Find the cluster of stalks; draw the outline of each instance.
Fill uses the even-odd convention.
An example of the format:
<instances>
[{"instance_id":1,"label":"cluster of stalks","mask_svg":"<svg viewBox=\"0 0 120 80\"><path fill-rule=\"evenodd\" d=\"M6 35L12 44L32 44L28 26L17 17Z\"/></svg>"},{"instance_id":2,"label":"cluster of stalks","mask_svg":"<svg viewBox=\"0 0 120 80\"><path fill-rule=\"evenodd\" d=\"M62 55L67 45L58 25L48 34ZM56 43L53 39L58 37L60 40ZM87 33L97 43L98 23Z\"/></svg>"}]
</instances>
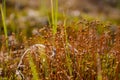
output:
<instances>
[{"instance_id":1,"label":"cluster of stalks","mask_svg":"<svg viewBox=\"0 0 120 80\"><path fill-rule=\"evenodd\" d=\"M14 49L12 49L13 47L10 47L9 53L3 53L5 52L1 49L5 49L4 45L1 47L0 58L0 80L6 79L13 80L21 80L19 79L28 80L120 80L120 58L119 60L120 54L120 31L119 27L116 31L109 30L111 25L106 25L97 21L88 21L83 19L77 23L69 26L66 26L66 20L64 21L64 25L57 25L58 8L58 1L56 0L54 5L52 0L51 1L51 12L52 22L51 24L52 28L47 27L45 28L38 33L42 34L38 36L33 36L32 38L28 40L23 38L22 43L23 41L23 45L19 45L18 50L19 51L13 51L11 50L16 50L18 45L15 45L14 44ZM3 9L0 5L1 9L5 36L6 39L8 38L7 34L7 30L5 20L5 8ZM8 40L5 40L6 42L6 46L8 49ZM32 47L28 48L29 44ZM56 8L53 7L55 6Z\"/></svg>"},{"instance_id":2,"label":"cluster of stalks","mask_svg":"<svg viewBox=\"0 0 120 80\"><path fill-rule=\"evenodd\" d=\"M119 60L120 54L120 29L119 29L114 33L108 29L105 31L103 30L100 34L97 27L100 25L105 27L102 28L108 28L109 26L110 25L105 25L97 21L85 22L87 21L83 20L78 23L68 27L66 27L67 33L67 41L68 43L66 45L66 33L64 29L64 26L60 25L58 26L57 31L55 35L54 50L53 47L52 36L53 36L51 28L46 28L42 31L40 31L41 35L29 40L30 43L27 44L35 44L34 40L35 41L36 41L41 37L43 43L45 47L41 48L38 46L30 48L30 51L23 57L22 62L20 67L19 65L19 69L17 68L17 64L20 60L21 55L17 53L18 54L12 54L10 59L14 58L13 62L6 61L8 62L6 69L3 69L4 73L1 73L2 77L9 77L12 79L17 79L20 77L16 76L16 72L15 74L16 67L24 77L24 79L30 80L33 79L40 80L38 79L45 80L50 80L48 79L55 80L64 80L62 79L69 80L115 80L119 80L120 78L119 73L120 75L120 58ZM15 58L15 55L19 56ZM38 41L40 44L41 42Z\"/></svg>"}]
</instances>

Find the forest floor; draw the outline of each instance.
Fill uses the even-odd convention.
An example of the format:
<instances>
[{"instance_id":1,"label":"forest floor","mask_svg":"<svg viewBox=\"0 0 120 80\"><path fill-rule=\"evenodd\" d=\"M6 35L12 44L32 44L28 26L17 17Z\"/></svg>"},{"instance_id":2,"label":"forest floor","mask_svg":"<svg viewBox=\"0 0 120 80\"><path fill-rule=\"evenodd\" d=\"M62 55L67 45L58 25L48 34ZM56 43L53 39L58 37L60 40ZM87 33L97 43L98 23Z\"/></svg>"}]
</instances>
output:
<instances>
[{"instance_id":1,"label":"forest floor","mask_svg":"<svg viewBox=\"0 0 120 80\"><path fill-rule=\"evenodd\" d=\"M95 0L89 1L91 0L63 0L59 1L59 4L57 16L57 25L52 25L52 19L50 7L50 2L45 0L42 1L36 0L36 2L33 0L28 1L26 0L8 0L6 7L6 18L7 32L8 38L4 34L4 27L2 19L0 19L1 22L0 27L0 80L89 80L120 80L120 36L120 10L103 2L99 3Z\"/></svg>"}]
</instances>

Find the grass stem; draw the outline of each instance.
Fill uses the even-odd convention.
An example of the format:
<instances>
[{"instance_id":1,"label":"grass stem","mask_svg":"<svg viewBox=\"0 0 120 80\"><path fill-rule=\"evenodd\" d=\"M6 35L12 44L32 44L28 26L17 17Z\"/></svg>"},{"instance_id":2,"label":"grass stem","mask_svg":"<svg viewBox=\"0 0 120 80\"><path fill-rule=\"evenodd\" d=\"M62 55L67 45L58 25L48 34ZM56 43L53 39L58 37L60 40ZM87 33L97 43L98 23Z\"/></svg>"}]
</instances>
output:
<instances>
[{"instance_id":1,"label":"grass stem","mask_svg":"<svg viewBox=\"0 0 120 80\"><path fill-rule=\"evenodd\" d=\"M6 9L5 4L5 0L4 1L4 7L0 5L1 12L2 20L4 31L5 36L6 40L6 47L8 47L8 38L7 40L8 37L7 32L8 34L7 30L6 21Z\"/></svg>"}]
</instances>

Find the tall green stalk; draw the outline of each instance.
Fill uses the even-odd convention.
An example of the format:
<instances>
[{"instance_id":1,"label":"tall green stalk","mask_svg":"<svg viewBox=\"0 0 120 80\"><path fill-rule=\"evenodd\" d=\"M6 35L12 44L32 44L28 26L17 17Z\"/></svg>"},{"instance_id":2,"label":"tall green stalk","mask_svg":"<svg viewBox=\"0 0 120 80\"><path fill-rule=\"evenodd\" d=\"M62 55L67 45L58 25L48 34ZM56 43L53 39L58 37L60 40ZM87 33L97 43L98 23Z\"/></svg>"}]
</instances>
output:
<instances>
[{"instance_id":1,"label":"tall green stalk","mask_svg":"<svg viewBox=\"0 0 120 80\"><path fill-rule=\"evenodd\" d=\"M58 0L55 0L55 34L57 31L57 24L58 12Z\"/></svg>"},{"instance_id":2,"label":"tall green stalk","mask_svg":"<svg viewBox=\"0 0 120 80\"><path fill-rule=\"evenodd\" d=\"M38 74L36 66L34 63L32 56L29 54L29 62L31 70L33 76L33 80L40 80Z\"/></svg>"},{"instance_id":3,"label":"tall green stalk","mask_svg":"<svg viewBox=\"0 0 120 80\"><path fill-rule=\"evenodd\" d=\"M6 40L6 47L8 47L8 38L7 40L8 37L7 32L8 34L7 30L6 21L6 5L5 4L6 0L3 0L3 6L0 5L1 12L2 20L4 31L5 36Z\"/></svg>"},{"instance_id":4,"label":"tall green stalk","mask_svg":"<svg viewBox=\"0 0 120 80\"><path fill-rule=\"evenodd\" d=\"M63 14L64 18L64 25L63 23L64 28L65 38L66 46L68 46L68 38L67 40L68 35L67 37L66 25L67 18L64 16L66 16L64 12Z\"/></svg>"},{"instance_id":5,"label":"tall green stalk","mask_svg":"<svg viewBox=\"0 0 120 80\"><path fill-rule=\"evenodd\" d=\"M47 57L45 53L40 53L40 56L42 65L41 65L43 69L43 70L46 80L49 76L49 71L48 73L49 65L48 67Z\"/></svg>"},{"instance_id":6,"label":"tall green stalk","mask_svg":"<svg viewBox=\"0 0 120 80\"><path fill-rule=\"evenodd\" d=\"M51 11L52 23L53 35L54 33L54 11L53 0L51 0Z\"/></svg>"},{"instance_id":7,"label":"tall green stalk","mask_svg":"<svg viewBox=\"0 0 120 80\"><path fill-rule=\"evenodd\" d=\"M64 19L64 25L63 23L64 28L65 40L66 47L65 45L66 51L66 66L68 69L68 71L71 78L72 76L72 71L73 73L72 65L72 61L70 56L70 52L68 47L69 43L68 42L68 37L67 39L68 35L67 32L66 28L67 30L66 23L67 19L65 13L63 13Z\"/></svg>"},{"instance_id":8,"label":"tall green stalk","mask_svg":"<svg viewBox=\"0 0 120 80\"><path fill-rule=\"evenodd\" d=\"M2 0L3 4L4 12L5 19L6 17L6 0Z\"/></svg>"},{"instance_id":9,"label":"tall green stalk","mask_svg":"<svg viewBox=\"0 0 120 80\"><path fill-rule=\"evenodd\" d=\"M52 23L53 35L55 35L57 31L57 22L58 10L58 0L55 0L55 5L54 6L54 1L52 0L51 1L51 11Z\"/></svg>"}]
</instances>

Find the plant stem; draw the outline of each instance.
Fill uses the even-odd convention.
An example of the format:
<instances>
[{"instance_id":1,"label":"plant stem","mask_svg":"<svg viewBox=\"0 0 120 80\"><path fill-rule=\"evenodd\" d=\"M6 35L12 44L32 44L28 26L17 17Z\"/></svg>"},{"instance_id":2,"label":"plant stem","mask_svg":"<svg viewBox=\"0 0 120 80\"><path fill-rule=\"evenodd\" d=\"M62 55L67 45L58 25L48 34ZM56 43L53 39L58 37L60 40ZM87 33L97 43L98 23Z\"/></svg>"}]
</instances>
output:
<instances>
[{"instance_id":1,"label":"plant stem","mask_svg":"<svg viewBox=\"0 0 120 80\"><path fill-rule=\"evenodd\" d=\"M6 11L5 4L5 0L4 2L4 8L1 6L0 5L2 19L4 31L5 36L6 40L6 47L8 47L8 38L7 40L8 37L7 32L6 19Z\"/></svg>"},{"instance_id":2,"label":"plant stem","mask_svg":"<svg viewBox=\"0 0 120 80\"><path fill-rule=\"evenodd\" d=\"M58 11L58 0L56 0L55 3L55 30L54 28L56 34L57 31L57 23Z\"/></svg>"},{"instance_id":3,"label":"plant stem","mask_svg":"<svg viewBox=\"0 0 120 80\"><path fill-rule=\"evenodd\" d=\"M54 17L54 11L53 0L51 0L51 11L52 23L53 34L55 34L54 29L55 25L53 24L55 24L54 20L55 22Z\"/></svg>"}]
</instances>

